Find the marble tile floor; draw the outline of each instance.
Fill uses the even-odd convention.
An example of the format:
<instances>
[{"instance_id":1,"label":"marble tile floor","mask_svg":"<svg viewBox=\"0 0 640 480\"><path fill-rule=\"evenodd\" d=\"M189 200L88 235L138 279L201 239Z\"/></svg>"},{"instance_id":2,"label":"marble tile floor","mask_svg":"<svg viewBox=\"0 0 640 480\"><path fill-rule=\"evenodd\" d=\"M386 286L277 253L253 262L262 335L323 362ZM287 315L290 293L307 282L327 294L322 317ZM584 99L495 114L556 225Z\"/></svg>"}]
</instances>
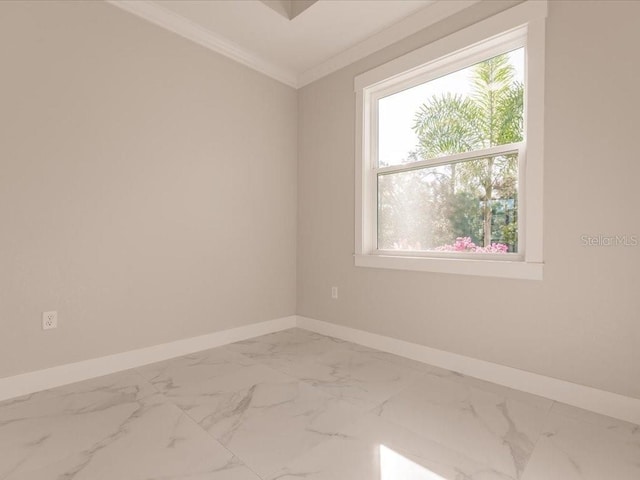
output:
<instances>
[{"instance_id":1,"label":"marble tile floor","mask_svg":"<svg viewBox=\"0 0 640 480\"><path fill-rule=\"evenodd\" d=\"M293 329L0 403L0 480L482 480L640 480L640 427L372 349L298 329Z\"/></svg>"}]
</instances>

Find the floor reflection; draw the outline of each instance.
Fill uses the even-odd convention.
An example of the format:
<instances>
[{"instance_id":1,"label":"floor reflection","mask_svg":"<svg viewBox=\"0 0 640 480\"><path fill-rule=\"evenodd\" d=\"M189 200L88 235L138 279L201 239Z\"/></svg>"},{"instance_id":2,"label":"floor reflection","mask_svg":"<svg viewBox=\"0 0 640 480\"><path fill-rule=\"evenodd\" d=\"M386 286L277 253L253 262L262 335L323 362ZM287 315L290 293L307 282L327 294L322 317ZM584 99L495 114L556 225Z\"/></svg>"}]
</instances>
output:
<instances>
[{"instance_id":1,"label":"floor reflection","mask_svg":"<svg viewBox=\"0 0 640 480\"><path fill-rule=\"evenodd\" d=\"M380 468L381 480L447 480L424 467L412 461L384 445L380 445L379 449L380 463Z\"/></svg>"}]
</instances>

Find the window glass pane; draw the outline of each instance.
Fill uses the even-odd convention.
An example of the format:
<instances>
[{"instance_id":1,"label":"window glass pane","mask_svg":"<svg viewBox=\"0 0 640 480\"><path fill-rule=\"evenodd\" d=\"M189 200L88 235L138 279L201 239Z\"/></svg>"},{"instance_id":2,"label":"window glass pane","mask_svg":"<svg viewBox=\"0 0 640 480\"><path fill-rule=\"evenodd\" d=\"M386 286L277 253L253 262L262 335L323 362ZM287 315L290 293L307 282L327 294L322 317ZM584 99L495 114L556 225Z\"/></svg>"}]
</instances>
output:
<instances>
[{"instance_id":1,"label":"window glass pane","mask_svg":"<svg viewBox=\"0 0 640 480\"><path fill-rule=\"evenodd\" d=\"M521 48L378 100L378 163L380 167L399 165L428 158L434 158L521 141L523 136L524 60L524 49Z\"/></svg>"},{"instance_id":2,"label":"window glass pane","mask_svg":"<svg viewBox=\"0 0 640 480\"><path fill-rule=\"evenodd\" d=\"M518 251L518 218L517 213L518 191L518 170L517 153L401 172L378 175L378 248L383 250L426 251L445 251L465 253L514 253Z\"/></svg>"}]
</instances>

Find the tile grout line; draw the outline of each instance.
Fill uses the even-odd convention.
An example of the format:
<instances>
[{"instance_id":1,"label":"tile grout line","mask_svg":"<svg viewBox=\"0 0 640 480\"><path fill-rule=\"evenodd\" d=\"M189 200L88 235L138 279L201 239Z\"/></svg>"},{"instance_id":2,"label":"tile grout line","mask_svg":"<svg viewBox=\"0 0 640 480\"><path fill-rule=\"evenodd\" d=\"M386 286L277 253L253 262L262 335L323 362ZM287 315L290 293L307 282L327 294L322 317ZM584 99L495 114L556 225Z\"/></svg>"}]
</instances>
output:
<instances>
[{"instance_id":1,"label":"tile grout line","mask_svg":"<svg viewBox=\"0 0 640 480\"><path fill-rule=\"evenodd\" d=\"M202 431L209 437L212 439L224 449L232 455L232 459L235 458L241 460L243 466L252 473L260 480L266 480L251 468L241 457L219 441L216 437L198 423L189 413L174 402L166 393L161 391L150 381L146 380L142 374L135 368L136 373L146 382L150 384L155 391L160 395L169 403L176 408L198 428ZM223 346L215 347L213 349L225 348L224 344ZM241 355L249 360L253 361L252 359L242 354Z\"/></svg>"},{"instance_id":2,"label":"tile grout line","mask_svg":"<svg viewBox=\"0 0 640 480\"><path fill-rule=\"evenodd\" d=\"M329 393L302 379L300 379L286 372L281 370L275 366L270 365L261 360L257 360L250 357L239 352L236 352L252 361L256 362L261 366L282 375L286 376L296 383L301 384L324 396L330 397L350 407L356 408L356 407L341 399L341 398ZM333 438L325 438L322 441L306 450L294 456L283 465L279 466L277 470L267 477L262 477L252 470L251 471L262 480L269 480L281 477L273 477L277 474L289 464L297 459L302 457L318 447L333 440ZM354 423L358 420L354 419L349 424ZM359 413L366 416L366 411Z\"/></svg>"},{"instance_id":3,"label":"tile grout line","mask_svg":"<svg viewBox=\"0 0 640 480\"><path fill-rule=\"evenodd\" d=\"M544 418L542 422L543 426L542 430L535 441L532 448L531 453L527 459L525 464L519 477L520 478L524 478L531 460L535 453L539 443L545 433L544 427L547 423L550 417L553 407L559 402L552 400L548 408Z\"/></svg>"},{"instance_id":4,"label":"tile grout line","mask_svg":"<svg viewBox=\"0 0 640 480\"><path fill-rule=\"evenodd\" d=\"M255 359L243 353L233 351L239 354L261 366L289 378L293 382L304 385L320 395L328 397L339 402L347 407L357 410L359 415L365 416L369 414L370 410L363 410L334 394L327 392L316 386L311 382L296 377L275 365L271 365L260 359ZM281 466L273 473L276 474L290 463L303 456L322 445L333 440L332 438L325 438L317 444L306 450L296 455ZM342 351L339 343L327 351ZM261 477L255 472L261 480L268 480L274 477L270 476L266 478ZM335 338L329 336L312 332L325 338ZM357 422L357 419L353 419L349 424ZM309 333L310 331L301 328L299 329ZM379 408L378 404L373 408ZM223 349L229 346L222 346Z\"/></svg>"},{"instance_id":5,"label":"tile grout line","mask_svg":"<svg viewBox=\"0 0 640 480\"><path fill-rule=\"evenodd\" d=\"M189 413L174 402L166 393L161 391L151 382L145 379L143 375L135 368L136 373L160 395L169 403L176 408L187 418L194 424L234 457L240 460L243 466L252 473L260 480L266 480L268 479L260 475L250 467L242 457L223 444L212 434L198 423ZM335 398L337 398L324 392L316 387L274 367L260 360L257 360L242 353L233 351L233 353L240 355L249 361L282 375L286 376L293 382L302 384L322 394ZM303 455L317 446L317 445L310 449L300 454ZM317 444L319 445L332 439L327 439ZM226 345L214 348L226 349ZM280 467L278 468L284 468L284 465Z\"/></svg>"},{"instance_id":6,"label":"tile grout line","mask_svg":"<svg viewBox=\"0 0 640 480\"><path fill-rule=\"evenodd\" d=\"M126 383L116 382L113 387L120 383L125 386L116 388L114 393L123 393L130 397L130 392L138 393L140 397L134 401L141 403L146 401L150 404L165 404L168 410L185 422L186 432L190 431L194 423L198 428L191 433L197 440L193 445L193 449L199 452L202 447L202 456L212 458L222 457L221 467L216 460L211 466L214 470L202 473L216 477L235 473L248 476L257 480L275 480L276 478L305 476L295 465L306 465L304 457L315 458L317 448L321 453L328 448L330 452L337 452L333 436L344 427L363 421L373 422L374 418L384 423L389 427L396 426L416 436L409 444L419 445L419 437L457 454L452 465L465 465L467 460L494 469L496 473L506 475L513 480L528 479L539 472L540 460L544 460L549 446L569 456L575 452L565 451L545 434L556 430L556 417L569 420L573 423L593 428L593 440L597 440L601 448L603 440L597 437L611 427L596 417L574 415L562 409L564 403L510 387L466 375L454 376L445 374L451 370L436 368L437 370L415 368L413 364L395 360L405 358L400 355L359 344L355 342L345 341L344 345L330 343L319 339L317 344L315 339L307 340L303 337L291 339L285 337L276 337L275 341L265 340L261 348L243 347L243 341L212 347L198 353L217 350L222 353L220 361L215 353L211 362L203 361L179 363L180 368L206 366L204 370L197 370L194 375L188 374L184 376L162 366L153 369L147 373L144 366L131 368L114 374L131 374ZM290 384L292 392L287 393L286 397L299 396L306 390L304 403L297 399L298 404L308 405L310 411L329 412L329 403L353 407L355 413L348 418L343 418L340 425L314 430L315 425L308 422L299 426L308 432L320 434L318 443L309 447L306 442L299 453L295 453L297 442L292 442L293 452L289 451L278 462L271 457L269 462L262 467L260 461L255 461L255 467L264 472L259 474L228 446L223 444L214 434L219 432L215 426L218 416L211 416L214 420L210 431L205 428L209 423L208 416L200 421L196 421L198 410L191 408L191 402L183 401L183 394L181 390L175 392L172 383L166 383L166 379L175 380L175 388L180 388L202 385L197 392L209 392L209 382L215 382L221 376L235 376L237 371L225 366L227 362L237 363L236 368L247 368L259 372L263 369L261 374L248 376L252 380L240 382L243 386L249 383L256 385L265 383ZM411 412L414 404L401 402L403 398L413 397L419 402L429 401L431 391L437 393L441 387L445 393L449 391L448 383L465 389L482 393L480 405L485 405L484 393L500 398L500 402L510 399L517 403L527 404L527 398L519 395L539 397L546 402L531 401L531 407L538 409L536 428L532 430L525 428L516 428L516 432L525 433L531 431L531 452L521 464L521 469L516 468L514 475L505 473L501 467L492 467L496 462L480 460L478 456L484 449L484 444L477 441L461 449L446 438L441 439L437 429L415 430L420 425L411 421L416 419L408 415L409 424L403 423L402 418L394 415L394 409L399 412ZM255 430L267 444L271 443L272 434L276 432L278 427L274 428L269 424L261 430ZM260 406L250 401L247 411L243 411L237 421L241 423L249 420ZM363 403L351 403L349 399L356 401L360 399L360 395L353 396L349 390L342 391L342 386L363 390L367 401ZM318 464L325 473L331 473L334 456L322 457L322 463ZM227 443L233 445L254 461L253 450L247 451L242 442L236 442L234 438ZM85 389L74 386L70 392L61 394L61 398L69 394L73 395L93 392L95 388ZM177 464L181 472L189 471L188 450L186 456L181 455L182 460ZM503 409L498 409L508 420L514 415L511 406L505 404ZM373 386L374 382L398 382L380 390ZM218 409L219 401L210 402L204 397L195 403L212 404L212 408ZM328 400L315 406L315 391ZM577 430L573 436L568 438L573 442L580 442L581 430ZM326 338L335 338L328 335L308 330L298 327L298 329ZM466 435L470 428L474 431L477 426L467 426L455 434ZM444 399L447 403L454 403L458 395L451 397L445 395ZM0 474L0 480L13 478L13 473ZM627 430L621 430L621 440L627 441ZM590 456L596 453L580 449L578 455L586 453ZM323 366L329 366L332 372L326 376ZM110 382L106 387L99 386L100 389L114 390ZM346 355L330 355L325 358L324 354L342 352ZM487 400L486 406L493 407L495 400ZM222 389L219 394L215 388L211 393L219 395L228 390ZM492 422L481 421L481 425L488 427ZM367 351L360 352L356 347L365 346ZM400 411L393 402L399 399ZM433 454L424 458L430 461L434 459ZM231 456L225 463L225 451ZM190 355L190 354L168 359L169 361ZM266 446L257 444L258 452ZM509 444L506 436L500 434L503 440ZM148 365L161 364L165 361L158 361ZM415 361L428 367L431 364ZM25 396L29 398L38 394L33 393ZM449 421L442 427L450 428ZM389 366L389 372L380 362ZM376 405L368 409L365 404ZM629 423L615 418L616 422ZM234 353L228 359L226 353ZM378 375L377 370L387 373ZM346 462L351 463L352 459L346 458ZM305 376L307 380L300 378L301 374ZM600 418L602 414L592 413ZM297 392L292 389L297 384ZM249 429L249 434L254 435L253 431ZM235 351L234 343L239 345ZM640 430L632 430L632 436L635 432ZM465 377L473 381L467 382ZM494 390L493 385L500 388ZM237 355L236 362L232 359ZM251 358L254 353L257 358ZM366 368L361 372L360 367ZM384 411L385 417L380 416ZM284 332L292 330L287 328ZM202 436L203 430L206 436Z\"/></svg>"},{"instance_id":7,"label":"tile grout line","mask_svg":"<svg viewBox=\"0 0 640 480\"><path fill-rule=\"evenodd\" d=\"M171 400L165 393L159 392L160 396L161 394L165 400L180 411L183 416L192 422L192 423L209 437L212 439L225 450L231 454L232 458L236 458L241 460L243 466L248 470L254 474L257 478L261 480L266 480L259 475L250 467L245 462L240 456L231 450L225 445L220 442L216 437L203 427L186 411L178 405Z\"/></svg>"},{"instance_id":8,"label":"tile grout line","mask_svg":"<svg viewBox=\"0 0 640 480\"><path fill-rule=\"evenodd\" d=\"M366 411L365 414L370 414L375 416L381 420L402 428L408 428L392 419L385 418L374 412L378 409L394 398L413 388L416 384L411 384L405 386L374 407ZM422 371L405 366L399 365L395 365L399 368L404 368L408 370L415 370L421 374L415 381L423 380L432 376L447 383L460 384L448 376L442 376L430 371ZM497 392L479 385L475 385L462 383L464 387L477 390L488 394L495 395L506 400L510 398L508 393ZM522 477L541 437L544 432L541 432L533 443L532 449L520 474L516 473L518 479ZM543 419L543 425L547 421L553 407L557 402L545 397L540 397L549 400L549 404L546 408ZM408 429L419 437L429 441L438 441L415 431ZM513 390L519 393L527 394L526 392L508 387L503 387L507 390ZM393 356L398 355L373 348L372 351L386 353ZM518 403L522 400L516 399L512 399ZM458 372L450 371L455 374L459 374ZM459 375L465 377L464 373ZM480 379L478 379L483 382L487 382ZM429 366L430 364L423 364ZM465 457L472 458L465 455ZM529 394L534 396L538 395ZM325 336L324 334L318 334ZM354 342L357 345L361 345Z\"/></svg>"},{"instance_id":9,"label":"tile grout line","mask_svg":"<svg viewBox=\"0 0 640 480\"><path fill-rule=\"evenodd\" d=\"M293 382L301 383L320 393L331 396L335 399L348 405L353 406L349 402L345 401L340 397L315 386L312 382L308 382L303 379L294 376L276 365L271 365L267 363L262 359L257 359L240 352L226 348L227 346L218 347L219 348L233 352L256 364L290 378ZM384 421L389 422L394 425L406 428L402 425L392 420L384 419L375 412L381 407L394 398L409 390L415 386L415 382L404 386L385 399L369 409L362 409L362 415L372 415ZM415 381L424 380L430 376L434 376L448 383L458 383L452 379L440 376L428 371L423 371L399 364L395 364L392 360L379 359L394 366L404 370L413 371L419 374ZM223 445L184 410L167 398L163 392L158 392L169 401L178 408L211 437L215 440L234 456L242 460L242 458L230 449ZM523 475L530 460L541 437L542 433L534 441L532 449L519 478ZM480 386L466 385L469 388L476 388L482 391L496 395L508 397L508 395L486 390ZM553 406L556 402L551 400L546 412L545 413L543 422L546 422ZM266 480L253 470L243 461L244 466L257 476L263 480ZM341 346L337 345L328 351L342 351ZM420 434L419 432L413 432L422 438L428 440L434 440ZM370 349L374 352L380 352L395 356L394 354L374 349ZM308 451L314 448L331 439L326 439L308 450ZM315 332L312 332L326 338L332 338L332 337ZM302 452L293 459L297 458L307 452ZM313 364L320 364L312 359ZM350 351L349 348L344 351Z\"/></svg>"},{"instance_id":10,"label":"tile grout line","mask_svg":"<svg viewBox=\"0 0 640 480\"><path fill-rule=\"evenodd\" d=\"M262 359L257 359L240 352L226 348L226 346L221 346L220 349L231 351L243 357L249 361L290 378L293 382L305 384L312 389L343 402L341 398L317 387L311 383L294 376L275 365L271 365L267 363ZM415 382L403 386L383 401L377 403L373 408L361 410L363 415L373 415L392 424L402 427L402 425L388 419L384 419L379 415L375 413L378 409L392 399L400 395L414 387ZM158 392L168 401L177 408L193 422L204 431L233 456L238 458L243 461L243 465L260 479L266 480L246 464L240 455L238 455L229 448L224 445L214 436L205 429L192 417L188 413L173 402L162 392ZM415 372L419 374L414 381L424 380L434 373L427 371L423 371L385 359L379 359L400 369ZM521 473L523 476L530 459L540 438L540 435L535 441L529 457ZM546 421L555 402L551 400L544 417L544 421ZM310 449L297 455L292 461L316 447L331 439L326 439L321 442ZM454 380L434 375L442 380L449 382L456 383ZM340 351L342 350L338 345L328 351ZM482 391L486 390L478 386L466 385L470 388L477 388ZM414 431L423 439L430 440L429 437L425 437ZM151 384L156 391L158 390L151 382L147 382ZM319 363L311 359L313 364ZM280 467L281 468L286 467L286 463ZM328 338L327 335L317 334ZM371 351L378 352L377 348ZM495 394L497 392L488 392ZM141 376L140 372L136 372Z\"/></svg>"}]
</instances>

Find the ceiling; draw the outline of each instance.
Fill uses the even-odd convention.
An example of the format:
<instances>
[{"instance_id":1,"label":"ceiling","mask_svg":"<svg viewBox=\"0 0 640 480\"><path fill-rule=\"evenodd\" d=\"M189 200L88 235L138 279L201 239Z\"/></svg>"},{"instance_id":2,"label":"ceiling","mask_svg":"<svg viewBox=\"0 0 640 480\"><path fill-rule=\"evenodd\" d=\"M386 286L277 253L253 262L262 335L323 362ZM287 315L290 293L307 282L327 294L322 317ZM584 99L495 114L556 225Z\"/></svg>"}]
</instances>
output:
<instances>
[{"instance_id":1,"label":"ceiling","mask_svg":"<svg viewBox=\"0 0 640 480\"><path fill-rule=\"evenodd\" d=\"M291 20L318 1L319 0L260 0L260 1L285 17Z\"/></svg>"},{"instance_id":2,"label":"ceiling","mask_svg":"<svg viewBox=\"0 0 640 480\"><path fill-rule=\"evenodd\" d=\"M434 23L473 4L477 0L213 0L106 0L112 4L253 68L295 88L301 87Z\"/></svg>"}]
</instances>

